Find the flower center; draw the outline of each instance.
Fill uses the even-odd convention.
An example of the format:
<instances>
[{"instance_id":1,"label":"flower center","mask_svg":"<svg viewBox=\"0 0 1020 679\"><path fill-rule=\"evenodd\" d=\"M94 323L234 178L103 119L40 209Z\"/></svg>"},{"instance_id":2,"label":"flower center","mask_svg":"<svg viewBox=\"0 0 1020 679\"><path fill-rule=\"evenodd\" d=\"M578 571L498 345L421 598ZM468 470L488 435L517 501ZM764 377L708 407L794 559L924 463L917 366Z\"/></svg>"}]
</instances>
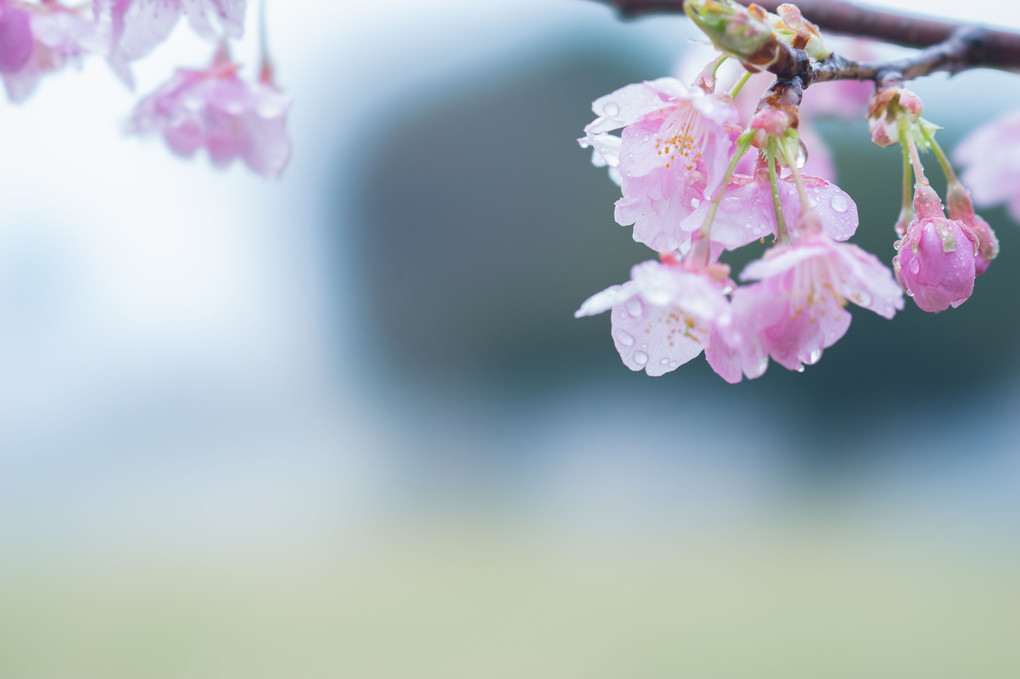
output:
<instances>
[{"instance_id":1,"label":"flower center","mask_svg":"<svg viewBox=\"0 0 1020 679\"><path fill-rule=\"evenodd\" d=\"M663 122L656 140L657 154L665 157L667 169L674 162L679 162L684 170L688 172L693 171L702 157L702 152L707 141L707 135L701 123L700 113L687 102L682 102L669 113Z\"/></svg>"}]
</instances>

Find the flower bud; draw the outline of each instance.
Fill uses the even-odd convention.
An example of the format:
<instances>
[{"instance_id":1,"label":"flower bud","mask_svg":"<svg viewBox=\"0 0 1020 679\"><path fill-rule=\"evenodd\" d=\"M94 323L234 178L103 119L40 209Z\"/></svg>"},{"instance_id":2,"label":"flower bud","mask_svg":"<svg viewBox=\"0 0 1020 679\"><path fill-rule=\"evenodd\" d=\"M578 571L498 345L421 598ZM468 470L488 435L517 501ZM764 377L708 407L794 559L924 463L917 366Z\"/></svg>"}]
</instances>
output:
<instances>
[{"instance_id":1,"label":"flower bud","mask_svg":"<svg viewBox=\"0 0 1020 679\"><path fill-rule=\"evenodd\" d=\"M981 275L987 270L990 263L999 253L999 244L996 236L990 225L982 218L975 213L969 192L958 182L951 182L947 196L947 201L949 217L962 222L971 230L977 240L977 251L975 255L975 268L977 277Z\"/></svg>"},{"instance_id":2,"label":"flower bud","mask_svg":"<svg viewBox=\"0 0 1020 679\"><path fill-rule=\"evenodd\" d=\"M689 0L683 4L686 14L712 41L716 48L726 54L746 62L766 47L770 41L775 40L772 27L758 15L764 12L751 13L748 9L732 0Z\"/></svg>"},{"instance_id":3,"label":"flower bud","mask_svg":"<svg viewBox=\"0 0 1020 679\"><path fill-rule=\"evenodd\" d=\"M880 147L884 147L897 143L899 139L898 120L898 115L906 115L908 121L912 124L918 121L923 110L923 105L919 97L910 90L900 87L891 87L876 93L869 103L867 117L869 128L873 142Z\"/></svg>"},{"instance_id":4,"label":"flower bud","mask_svg":"<svg viewBox=\"0 0 1020 679\"><path fill-rule=\"evenodd\" d=\"M898 243L898 252L893 260L895 275L908 294L924 311L939 312L951 307L958 307L972 295L976 273L976 252L977 239L964 222L944 217L938 195L927 185L917 185L915 192L914 207L917 215L907 228L905 236Z\"/></svg>"}]
</instances>

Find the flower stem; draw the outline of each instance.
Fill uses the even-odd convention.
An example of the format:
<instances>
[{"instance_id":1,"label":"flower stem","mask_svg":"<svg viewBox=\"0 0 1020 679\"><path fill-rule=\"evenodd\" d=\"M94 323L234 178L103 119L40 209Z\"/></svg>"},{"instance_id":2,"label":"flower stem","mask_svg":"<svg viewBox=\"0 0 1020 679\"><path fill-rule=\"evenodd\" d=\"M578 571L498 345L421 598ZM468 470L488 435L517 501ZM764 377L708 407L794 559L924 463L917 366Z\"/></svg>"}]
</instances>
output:
<instances>
[{"instance_id":1,"label":"flower stem","mask_svg":"<svg viewBox=\"0 0 1020 679\"><path fill-rule=\"evenodd\" d=\"M775 138L770 137L767 142L766 155L771 193L777 222L777 240L780 242L790 242L789 235L786 226L779 195L776 168L777 155L776 148L777 144Z\"/></svg>"},{"instance_id":2,"label":"flower stem","mask_svg":"<svg viewBox=\"0 0 1020 679\"><path fill-rule=\"evenodd\" d=\"M916 180L918 184L928 185L930 183L924 173L923 167L913 137L909 128L910 124L905 113L901 110L896 113L898 133L900 145L908 150L910 161L913 167Z\"/></svg>"},{"instance_id":3,"label":"flower stem","mask_svg":"<svg viewBox=\"0 0 1020 679\"><path fill-rule=\"evenodd\" d=\"M697 234L695 239L708 239L713 221L722 197L739 161L747 151L754 135L755 130L747 130L737 139L737 147L715 196L712 199L703 225Z\"/></svg>"},{"instance_id":4,"label":"flower stem","mask_svg":"<svg viewBox=\"0 0 1020 679\"><path fill-rule=\"evenodd\" d=\"M735 98L739 93L743 87L748 81L753 73L750 72L745 72L743 75L734 86L730 93L731 98Z\"/></svg>"},{"instance_id":5,"label":"flower stem","mask_svg":"<svg viewBox=\"0 0 1020 679\"><path fill-rule=\"evenodd\" d=\"M959 183L956 175L946 155L941 147L935 139L934 133L922 122L921 127L922 134L930 146L935 156L939 163L949 185L951 186Z\"/></svg>"}]
</instances>

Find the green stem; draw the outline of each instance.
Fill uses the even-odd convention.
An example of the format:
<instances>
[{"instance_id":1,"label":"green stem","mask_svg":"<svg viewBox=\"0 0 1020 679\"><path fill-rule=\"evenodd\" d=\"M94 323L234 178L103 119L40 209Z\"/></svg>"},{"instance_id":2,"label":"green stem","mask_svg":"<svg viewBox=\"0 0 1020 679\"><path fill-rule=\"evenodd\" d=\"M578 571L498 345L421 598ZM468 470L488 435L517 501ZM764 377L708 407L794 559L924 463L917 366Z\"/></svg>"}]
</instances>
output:
<instances>
[{"instance_id":1,"label":"green stem","mask_svg":"<svg viewBox=\"0 0 1020 679\"><path fill-rule=\"evenodd\" d=\"M745 72L744 74L738 81L734 86L730 93L731 98L735 98L753 74L750 72Z\"/></svg>"},{"instance_id":2,"label":"green stem","mask_svg":"<svg viewBox=\"0 0 1020 679\"><path fill-rule=\"evenodd\" d=\"M775 142L784 162L790 168L798 194L801 206L803 212L813 209L812 205L805 189L797 163L797 158L792 157L786 144L777 142ZM799 144L799 136L797 140Z\"/></svg>"},{"instance_id":3,"label":"green stem","mask_svg":"<svg viewBox=\"0 0 1020 679\"><path fill-rule=\"evenodd\" d=\"M898 136L900 145L908 150L910 161L913 167L916 180L918 184L928 185L930 183L924 173L923 167L912 135L909 128L910 124L905 114L902 110L897 112L896 116L897 120Z\"/></svg>"},{"instance_id":4,"label":"green stem","mask_svg":"<svg viewBox=\"0 0 1020 679\"><path fill-rule=\"evenodd\" d=\"M902 212L906 214L912 211L912 176L911 163L908 149L904 143L903 136L901 133L900 138L900 144L902 152L902 168L903 172L902 189Z\"/></svg>"},{"instance_id":5,"label":"green stem","mask_svg":"<svg viewBox=\"0 0 1020 679\"><path fill-rule=\"evenodd\" d=\"M739 161L749 149L755 130L747 130L737 139L737 148L726 171L718 191L712 199L704 222L696 237L702 239L706 239L710 236L711 225L729 181L732 176Z\"/></svg>"},{"instance_id":6,"label":"green stem","mask_svg":"<svg viewBox=\"0 0 1020 679\"><path fill-rule=\"evenodd\" d=\"M934 135L928 127L923 123L920 123L923 136L930 146L934 154L940 165L948 183L951 186L959 183L956 175L946 155L941 147L937 142Z\"/></svg>"},{"instance_id":7,"label":"green stem","mask_svg":"<svg viewBox=\"0 0 1020 679\"><path fill-rule=\"evenodd\" d=\"M770 137L767 142L766 155L771 193L777 222L777 240L780 242L789 243L790 239L786 226L779 195L777 175L775 166L777 158L775 138Z\"/></svg>"}]
</instances>

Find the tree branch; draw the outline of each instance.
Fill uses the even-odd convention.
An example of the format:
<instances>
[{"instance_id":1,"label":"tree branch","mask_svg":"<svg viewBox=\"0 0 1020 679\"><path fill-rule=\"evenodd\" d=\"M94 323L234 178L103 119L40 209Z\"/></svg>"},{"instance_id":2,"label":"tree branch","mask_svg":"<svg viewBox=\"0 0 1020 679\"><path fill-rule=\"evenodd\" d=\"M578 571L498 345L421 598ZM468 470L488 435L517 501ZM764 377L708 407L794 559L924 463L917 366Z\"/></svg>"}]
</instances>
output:
<instances>
[{"instance_id":1,"label":"tree branch","mask_svg":"<svg viewBox=\"0 0 1020 679\"><path fill-rule=\"evenodd\" d=\"M1008 70L1020 70L1020 33L986 27L973 23L943 21L919 16L865 8L842 0L802 0L793 3L800 8L805 18L829 32L860 37L869 37L885 42L913 48L927 48L946 43L959 34L961 28L968 29L967 61L953 71L967 68L986 67ZM632 17L655 13L682 13L684 0L597 0L617 9L623 17ZM761 0L758 4L773 13L781 2L777 0ZM750 4L749 0L738 0L743 4ZM837 79L819 76L819 80Z\"/></svg>"}]
</instances>

